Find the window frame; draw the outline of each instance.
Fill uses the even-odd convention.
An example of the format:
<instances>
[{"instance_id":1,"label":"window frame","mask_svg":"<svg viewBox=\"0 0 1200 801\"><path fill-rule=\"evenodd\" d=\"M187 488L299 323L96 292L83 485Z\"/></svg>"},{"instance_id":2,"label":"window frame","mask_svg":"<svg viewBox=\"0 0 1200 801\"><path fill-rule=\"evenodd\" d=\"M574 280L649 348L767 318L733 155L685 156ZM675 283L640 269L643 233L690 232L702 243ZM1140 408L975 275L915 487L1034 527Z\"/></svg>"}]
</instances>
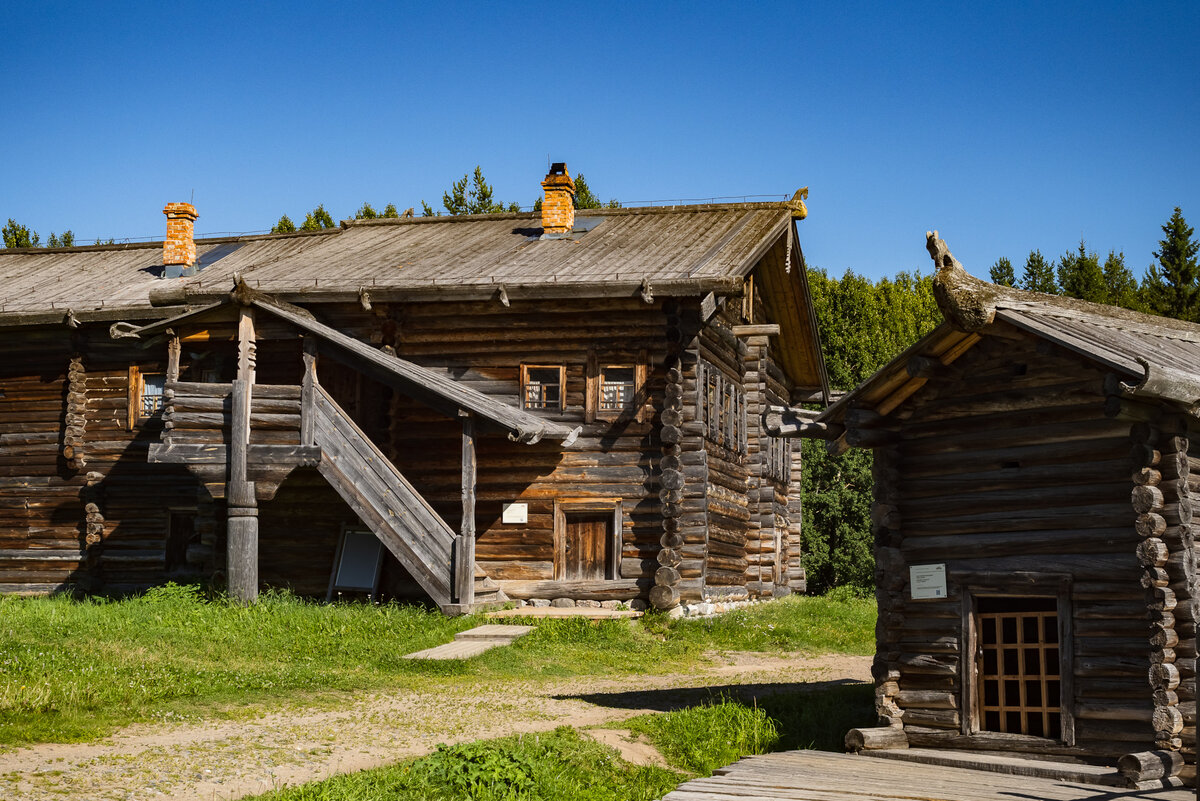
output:
<instances>
[{"instance_id":1,"label":"window frame","mask_svg":"<svg viewBox=\"0 0 1200 801\"><path fill-rule=\"evenodd\" d=\"M520 407L527 411L561 411L565 410L566 388L566 373L565 364L555 364L521 363L520 368ZM558 370L559 382L558 380L559 394L557 405L530 406L528 397L529 377L530 370L544 370Z\"/></svg>"},{"instance_id":2,"label":"window frame","mask_svg":"<svg viewBox=\"0 0 1200 801\"><path fill-rule=\"evenodd\" d=\"M161 413L165 407L165 397L167 378L166 371L157 370L145 371L138 365L131 365L129 369L127 407L127 429L132 430L150 420L161 417ZM142 414L142 403L145 396L145 381L147 377L161 377L163 382L163 390L162 399L156 412L148 415Z\"/></svg>"},{"instance_id":3,"label":"window frame","mask_svg":"<svg viewBox=\"0 0 1200 801\"><path fill-rule=\"evenodd\" d=\"M611 356L601 361L596 349L589 349L585 374L586 379L585 396L585 422L612 421L631 415L639 423L645 421L645 411L647 398L645 390L648 372L648 359L646 350L639 351L635 359L622 358L618 356ZM633 368L633 379L632 392L629 401L619 408L611 409L602 409L602 401L604 385L604 370Z\"/></svg>"}]
</instances>

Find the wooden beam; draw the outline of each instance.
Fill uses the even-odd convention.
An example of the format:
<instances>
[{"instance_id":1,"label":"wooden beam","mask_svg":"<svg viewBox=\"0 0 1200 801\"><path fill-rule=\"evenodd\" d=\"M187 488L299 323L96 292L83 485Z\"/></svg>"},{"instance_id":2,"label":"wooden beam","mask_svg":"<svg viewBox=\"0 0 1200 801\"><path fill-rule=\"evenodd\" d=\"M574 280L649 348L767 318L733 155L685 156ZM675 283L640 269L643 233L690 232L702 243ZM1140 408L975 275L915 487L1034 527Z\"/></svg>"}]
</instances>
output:
<instances>
[{"instance_id":1,"label":"wooden beam","mask_svg":"<svg viewBox=\"0 0 1200 801\"><path fill-rule=\"evenodd\" d=\"M730 328L735 337L762 336L779 336L781 327L777 324L749 324L745 325L735 325Z\"/></svg>"},{"instance_id":2,"label":"wooden beam","mask_svg":"<svg viewBox=\"0 0 1200 801\"><path fill-rule=\"evenodd\" d=\"M153 443L149 445L147 461L151 463L204 464L226 464L228 458L227 447L223 444L170 444ZM250 444L247 449L248 471L256 465L305 466L316 466L321 460L321 449L313 445L288 445Z\"/></svg>"},{"instance_id":3,"label":"wooden beam","mask_svg":"<svg viewBox=\"0 0 1200 801\"><path fill-rule=\"evenodd\" d=\"M456 540L455 571L456 596L460 604L469 605L474 602L475 530L475 517L477 470L474 425L474 416L468 412L460 412L462 423L462 465L461 486L462 518L459 535Z\"/></svg>"}]
</instances>

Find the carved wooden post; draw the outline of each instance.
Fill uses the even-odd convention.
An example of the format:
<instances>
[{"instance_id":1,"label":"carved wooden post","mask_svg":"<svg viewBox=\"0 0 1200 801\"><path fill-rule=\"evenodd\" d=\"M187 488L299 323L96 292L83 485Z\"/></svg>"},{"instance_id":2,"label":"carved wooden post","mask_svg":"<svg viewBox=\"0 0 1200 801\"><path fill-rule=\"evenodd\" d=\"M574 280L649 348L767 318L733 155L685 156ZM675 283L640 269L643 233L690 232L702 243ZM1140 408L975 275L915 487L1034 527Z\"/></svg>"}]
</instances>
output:
<instances>
[{"instance_id":1,"label":"carved wooden post","mask_svg":"<svg viewBox=\"0 0 1200 801\"><path fill-rule=\"evenodd\" d=\"M253 311L250 307L242 307L238 327L238 378L233 382L230 444L229 449L229 476L226 493L227 507L227 573L230 596L247 605L256 601L258 585L258 513L254 485L248 479L247 457L250 434L250 412L255 369L256 350Z\"/></svg>"},{"instance_id":2,"label":"carved wooden post","mask_svg":"<svg viewBox=\"0 0 1200 801\"><path fill-rule=\"evenodd\" d=\"M316 339L311 336L305 336L303 342L304 352L303 356L304 366L301 394L301 445L314 445L315 435L315 427L314 410L315 392L314 388L317 382L316 369Z\"/></svg>"},{"instance_id":3,"label":"carved wooden post","mask_svg":"<svg viewBox=\"0 0 1200 801\"><path fill-rule=\"evenodd\" d=\"M468 606L474 603L475 528L476 461L474 426L474 416L468 412L460 412L463 427L462 442L462 520L459 535L456 540L455 557L455 586L459 604Z\"/></svg>"}]
</instances>

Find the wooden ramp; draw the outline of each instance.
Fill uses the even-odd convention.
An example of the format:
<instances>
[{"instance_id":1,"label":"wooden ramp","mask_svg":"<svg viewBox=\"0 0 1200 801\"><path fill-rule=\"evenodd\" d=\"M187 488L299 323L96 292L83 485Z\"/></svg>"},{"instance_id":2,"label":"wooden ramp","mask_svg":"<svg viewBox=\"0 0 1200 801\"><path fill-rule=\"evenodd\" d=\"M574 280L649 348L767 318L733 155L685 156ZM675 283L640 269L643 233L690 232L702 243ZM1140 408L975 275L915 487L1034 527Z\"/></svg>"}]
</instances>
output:
<instances>
[{"instance_id":1,"label":"wooden ramp","mask_svg":"<svg viewBox=\"0 0 1200 801\"><path fill-rule=\"evenodd\" d=\"M1191 789L1148 790L1136 791L1080 783L1067 780L996 774L958 767L919 764L857 755L812 751L791 751L746 758L717 772L711 777L689 781L664 797L663 801L1112 801L1125 798L1153 801L1193 801L1196 793Z\"/></svg>"}]
</instances>

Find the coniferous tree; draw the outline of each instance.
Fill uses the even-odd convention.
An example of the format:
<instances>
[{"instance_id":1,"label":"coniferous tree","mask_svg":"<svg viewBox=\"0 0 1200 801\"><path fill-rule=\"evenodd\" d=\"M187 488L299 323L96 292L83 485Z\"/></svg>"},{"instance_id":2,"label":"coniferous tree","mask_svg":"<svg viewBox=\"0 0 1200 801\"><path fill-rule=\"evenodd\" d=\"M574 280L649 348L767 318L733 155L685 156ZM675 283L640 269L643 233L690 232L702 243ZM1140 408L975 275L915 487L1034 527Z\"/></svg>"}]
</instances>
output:
<instances>
[{"instance_id":1,"label":"coniferous tree","mask_svg":"<svg viewBox=\"0 0 1200 801\"><path fill-rule=\"evenodd\" d=\"M1058 294L1058 288L1055 280L1053 264L1047 263L1038 249L1030 252L1026 262L1020 284L1020 288L1030 291L1048 294Z\"/></svg>"},{"instance_id":2,"label":"coniferous tree","mask_svg":"<svg viewBox=\"0 0 1200 801\"><path fill-rule=\"evenodd\" d=\"M355 219L375 219L380 215L369 203L365 202L355 214Z\"/></svg>"},{"instance_id":3,"label":"coniferous tree","mask_svg":"<svg viewBox=\"0 0 1200 801\"><path fill-rule=\"evenodd\" d=\"M73 232L68 228L61 236L57 236L53 231L49 236L47 242L47 247L52 248L56 248L60 247L67 248L74 246L75 240Z\"/></svg>"},{"instance_id":4,"label":"coniferous tree","mask_svg":"<svg viewBox=\"0 0 1200 801\"><path fill-rule=\"evenodd\" d=\"M1140 290L1137 280L1125 264L1123 253L1110 251L1102 269L1106 293L1105 302L1109 304L1137 311L1147 311L1141 297Z\"/></svg>"},{"instance_id":5,"label":"coniferous tree","mask_svg":"<svg viewBox=\"0 0 1200 801\"><path fill-rule=\"evenodd\" d=\"M9 218L7 223L0 231L6 248L26 248L37 247L40 241L40 237L36 232L32 232L28 227L18 224L13 218Z\"/></svg>"},{"instance_id":6,"label":"coniferous tree","mask_svg":"<svg viewBox=\"0 0 1200 801\"><path fill-rule=\"evenodd\" d=\"M481 167L477 165L473 174L466 174L459 180L453 183L451 189L443 194L443 206L451 216L494 213L521 210L516 202L506 204L495 200L493 187L486 182ZM434 216L441 213L432 209L426 201L421 200L424 216Z\"/></svg>"},{"instance_id":7,"label":"coniferous tree","mask_svg":"<svg viewBox=\"0 0 1200 801\"><path fill-rule=\"evenodd\" d=\"M1000 257L989 270L990 281L995 284L1011 287L1016 286L1016 280L1014 270L1011 261L1005 257Z\"/></svg>"},{"instance_id":8,"label":"coniferous tree","mask_svg":"<svg viewBox=\"0 0 1200 801\"><path fill-rule=\"evenodd\" d=\"M1077 252L1069 251L1060 258L1057 268L1057 280L1061 293L1065 296L1098 303L1107 303L1108 293L1098 255L1087 251L1085 243L1081 239Z\"/></svg>"},{"instance_id":9,"label":"coniferous tree","mask_svg":"<svg viewBox=\"0 0 1200 801\"><path fill-rule=\"evenodd\" d=\"M396 207L393 203L388 203L379 217L387 219L394 218L399 218L399 213Z\"/></svg>"},{"instance_id":10,"label":"coniferous tree","mask_svg":"<svg viewBox=\"0 0 1200 801\"><path fill-rule=\"evenodd\" d=\"M322 203L308 214L298 230L305 231L316 231L335 227L335 224L330 214L324 208Z\"/></svg>"},{"instance_id":11,"label":"coniferous tree","mask_svg":"<svg viewBox=\"0 0 1200 801\"><path fill-rule=\"evenodd\" d=\"M296 227L293 221L285 214L280 217L278 222L271 228L271 233L292 233L296 231Z\"/></svg>"},{"instance_id":12,"label":"coniferous tree","mask_svg":"<svg viewBox=\"0 0 1200 801\"><path fill-rule=\"evenodd\" d=\"M1200 243L1192 238L1195 229L1187 225L1179 206L1175 208L1171 218L1162 227L1165 236L1159 243L1161 248L1153 253L1159 264L1149 266L1143 282L1144 301L1153 313L1188 321L1200 321L1200 268L1197 263L1197 253L1200 248Z\"/></svg>"}]
</instances>

